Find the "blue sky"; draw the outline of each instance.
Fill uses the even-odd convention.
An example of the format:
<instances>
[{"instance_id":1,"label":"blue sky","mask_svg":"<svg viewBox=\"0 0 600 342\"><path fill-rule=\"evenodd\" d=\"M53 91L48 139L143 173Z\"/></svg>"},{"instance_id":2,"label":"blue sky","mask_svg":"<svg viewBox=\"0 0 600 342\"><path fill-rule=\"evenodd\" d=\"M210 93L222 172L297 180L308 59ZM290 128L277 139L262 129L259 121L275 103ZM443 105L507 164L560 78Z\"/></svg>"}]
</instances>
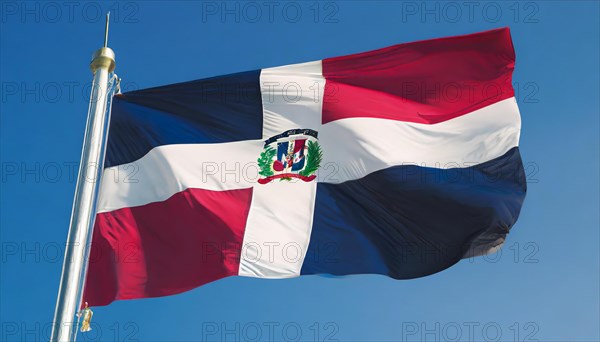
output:
<instances>
[{"instance_id":1,"label":"blue sky","mask_svg":"<svg viewBox=\"0 0 600 342\"><path fill-rule=\"evenodd\" d=\"M415 340L440 341L600 341L599 256L599 30L599 3L594 1L500 2L428 2L415 1L273 2L130 2L2 2L0 9L1 138L0 143L2 174L0 208L1 239L0 302L1 340L47 340L53 315L80 153L92 76L88 66L91 55L103 42L103 11L112 10L110 45L117 54L117 71L127 91L229 73L314 60L374 49L402 42L475 32L510 25L517 57L514 81L522 117L521 151L526 167L529 191L520 217L500 254L464 261L443 272L417 280L401 281L373 275L334 278L310 276L286 280L266 280L235 277L212 283L184 294L163 298L117 302L95 310L93 333L78 336L80 341L151 341L254 340L293 340L314 341L411 341Z\"/></svg>"}]
</instances>

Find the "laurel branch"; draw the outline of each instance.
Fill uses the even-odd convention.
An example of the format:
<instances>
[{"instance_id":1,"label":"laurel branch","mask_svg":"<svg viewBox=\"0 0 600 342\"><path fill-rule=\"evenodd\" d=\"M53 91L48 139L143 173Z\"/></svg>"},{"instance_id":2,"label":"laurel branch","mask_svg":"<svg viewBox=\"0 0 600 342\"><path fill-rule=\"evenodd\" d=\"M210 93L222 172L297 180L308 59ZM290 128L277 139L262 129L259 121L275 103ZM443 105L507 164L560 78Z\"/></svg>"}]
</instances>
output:
<instances>
[{"instance_id":1,"label":"laurel branch","mask_svg":"<svg viewBox=\"0 0 600 342\"><path fill-rule=\"evenodd\" d=\"M304 169L298 173L302 176L309 176L316 172L319 167L323 157L322 151L320 146L318 142L308 141L308 150L307 163Z\"/></svg>"},{"instance_id":2,"label":"laurel branch","mask_svg":"<svg viewBox=\"0 0 600 342\"><path fill-rule=\"evenodd\" d=\"M273 170L271 166L273 158L276 154L276 150L269 146L268 145L260 155L259 159L257 159L258 165L260 169L259 174L265 177L268 177L274 174Z\"/></svg>"}]
</instances>

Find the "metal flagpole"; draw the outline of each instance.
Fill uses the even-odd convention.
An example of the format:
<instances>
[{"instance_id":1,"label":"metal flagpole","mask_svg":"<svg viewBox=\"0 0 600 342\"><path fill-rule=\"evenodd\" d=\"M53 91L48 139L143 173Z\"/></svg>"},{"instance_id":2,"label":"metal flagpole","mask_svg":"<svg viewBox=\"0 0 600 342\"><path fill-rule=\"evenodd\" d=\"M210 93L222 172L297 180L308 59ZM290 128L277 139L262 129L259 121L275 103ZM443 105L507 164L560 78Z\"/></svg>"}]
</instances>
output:
<instances>
[{"instance_id":1,"label":"metal flagpole","mask_svg":"<svg viewBox=\"0 0 600 342\"><path fill-rule=\"evenodd\" d=\"M94 53L90 66L94 76L81 158L63 266L50 342L65 341L75 341L78 320L76 316L80 308L90 243L96 211L97 195L103 169L111 98L115 84L115 77L109 79L115 68L115 55L112 49L107 47L109 18L109 12L106 19L104 46Z\"/></svg>"}]
</instances>

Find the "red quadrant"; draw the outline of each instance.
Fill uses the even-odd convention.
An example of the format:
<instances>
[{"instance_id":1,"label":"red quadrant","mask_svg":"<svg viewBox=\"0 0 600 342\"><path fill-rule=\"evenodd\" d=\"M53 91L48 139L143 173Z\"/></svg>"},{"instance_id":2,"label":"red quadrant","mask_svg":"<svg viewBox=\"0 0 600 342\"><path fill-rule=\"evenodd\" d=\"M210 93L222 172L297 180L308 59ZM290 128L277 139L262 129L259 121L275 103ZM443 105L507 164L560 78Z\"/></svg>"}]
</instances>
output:
<instances>
[{"instance_id":1,"label":"red quadrant","mask_svg":"<svg viewBox=\"0 0 600 342\"><path fill-rule=\"evenodd\" d=\"M515 57L509 29L504 28L474 34L429 40L397 45L373 51L323 60L323 74L326 79L322 122L325 123L340 119L358 117L369 117L428 124L434 124L454 118L514 96L513 88L511 83Z\"/></svg>"},{"instance_id":2,"label":"red quadrant","mask_svg":"<svg viewBox=\"0 0 600 342\"><path fill-rule=\"evenodd\" d=\"M96 219L84 296L90 306L106 305L115 300L154 297L176 294L225 277L238 274L240 252L252 196L252 188L239 190L217 191L189 189L174 195L165 201L98 214Z\"/></svg>"}]
</instances>

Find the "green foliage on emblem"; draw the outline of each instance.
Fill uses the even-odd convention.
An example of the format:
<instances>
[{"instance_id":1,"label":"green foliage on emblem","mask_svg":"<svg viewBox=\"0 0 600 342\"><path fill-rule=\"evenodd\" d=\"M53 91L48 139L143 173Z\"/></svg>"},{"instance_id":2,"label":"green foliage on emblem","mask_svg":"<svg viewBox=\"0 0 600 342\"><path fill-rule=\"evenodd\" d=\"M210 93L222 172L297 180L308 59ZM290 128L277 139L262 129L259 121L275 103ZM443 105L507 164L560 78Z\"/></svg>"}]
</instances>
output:
<instances>
[{"instance_id":1,"label":"green foliage on emblem","mask_svg":"<svg viewBox=\"0 0 600 342\"><path fill-rule=\"evenodd\" d=\"M260 169L259 174L265 177L272 176L274 174L273 170L271 166L274 157L277 151L268 145L262 153L257 161Z\"/></svg>"},{"instance_id":2,"label":"green foliage on emblem","mask_svg":"<svg viewBox=\"0 0 600 342\"><path fill-rule=\"evenodd\" d=\"M317 142L309 141L308 144L307 159L307 163L304 169L298 173L302 176L309 176L316 172L319 167L323 157L322 151L320 146Z\"/></svg>"}]
</instances>

